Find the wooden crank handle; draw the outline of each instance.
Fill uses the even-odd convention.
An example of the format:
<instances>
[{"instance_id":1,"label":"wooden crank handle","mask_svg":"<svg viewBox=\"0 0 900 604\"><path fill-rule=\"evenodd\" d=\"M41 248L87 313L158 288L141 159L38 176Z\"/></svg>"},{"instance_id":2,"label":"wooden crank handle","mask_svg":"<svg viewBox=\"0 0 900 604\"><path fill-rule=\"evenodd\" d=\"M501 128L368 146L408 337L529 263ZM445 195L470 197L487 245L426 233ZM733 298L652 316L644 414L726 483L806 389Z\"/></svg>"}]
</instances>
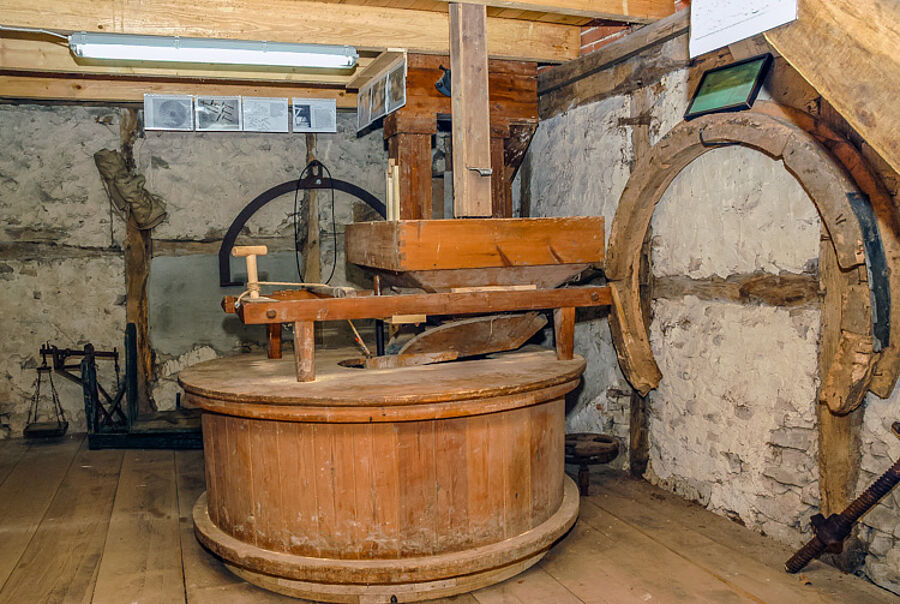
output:
<instances>
[{"instance_id":1,"label":"wooden crank handle","mask_svg":"<svg viewBox=\"0 0 900 604\"><path fill-rule=\"evenodd\" d=\"M232 249L231 255L235 257L264 256L267 255L267 246L263 245L257 245L255 246L234 246Z\"/></svg>"}]
</instances>

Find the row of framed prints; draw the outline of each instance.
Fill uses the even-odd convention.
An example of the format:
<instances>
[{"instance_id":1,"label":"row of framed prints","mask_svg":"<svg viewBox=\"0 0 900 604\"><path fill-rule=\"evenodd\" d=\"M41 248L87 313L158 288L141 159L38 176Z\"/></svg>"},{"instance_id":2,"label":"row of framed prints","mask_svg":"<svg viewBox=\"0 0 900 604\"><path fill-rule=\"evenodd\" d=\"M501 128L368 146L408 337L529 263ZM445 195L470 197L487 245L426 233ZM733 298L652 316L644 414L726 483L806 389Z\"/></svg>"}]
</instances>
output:
<instances>
[{"instance_id":1,"label":"row of framed prints","mask_svg":"<svg viewBox=\"0 0 900 604\"><path fill-rule=\"evenodd\" d=\"M146 130L273 132L277 133L298 132L317 132L324 133L337 131L335 99L308 99L296 98L290 99L269 97L172 95L144 94L144 126Z\"/></svg>"},{"instance_id":2,"label":"row of framed prints","mask_svg":"<svg viewBox=\"0 0 900 604\"><path fill-rule=\"evenodd\" d=\"M359 89L357 100L358 131L362 130L378 119L395 111L406 104L406 62L405 57L401 57L376 77L372 79Z\"/></svg>"}]
</instances>

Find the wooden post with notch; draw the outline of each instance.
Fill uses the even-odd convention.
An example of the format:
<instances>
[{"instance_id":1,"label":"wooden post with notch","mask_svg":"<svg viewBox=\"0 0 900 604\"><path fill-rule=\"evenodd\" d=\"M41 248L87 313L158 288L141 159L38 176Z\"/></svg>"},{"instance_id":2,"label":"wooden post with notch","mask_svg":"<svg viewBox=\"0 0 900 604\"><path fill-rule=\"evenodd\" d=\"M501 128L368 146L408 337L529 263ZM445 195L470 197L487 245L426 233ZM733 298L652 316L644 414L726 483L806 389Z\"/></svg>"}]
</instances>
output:
<instances>
[{"instance_id":1,"label":"wooden post with notch","mask_svg":"<svg viewBox=\"0 0 900 604\"><path fill-rule=\"evenodd\" d=\"M314 327L315 323L312 321L298 321L294 323L294 353L296 365L297 382L310 382L315 381L315 348Z\"/></svg>"},{"instance_id":2,"label":"wooden post with notch","mask_svg":"<svg viewBox=\"0 0 900 604\"><path fill-rule=\"evenodd\" d=\"M574 333L575 311L574 307L559 308L554 310L554 331L557 356L558 360L571 360L574 356Z\"/></svg>"},{"instance_id":3,"label":"wooden post with notch","mask_svg":"<svg viewBox=\"0 0 900 604\"><path fill-rule=\"evenodd\" d=\"M492 215L491 191L492 182L490 133L488 65L486 38L486 10L484 4L450 3L450 61L451 65L454 213L456 217L488 217Z\"/></svg>"}]
</instances>

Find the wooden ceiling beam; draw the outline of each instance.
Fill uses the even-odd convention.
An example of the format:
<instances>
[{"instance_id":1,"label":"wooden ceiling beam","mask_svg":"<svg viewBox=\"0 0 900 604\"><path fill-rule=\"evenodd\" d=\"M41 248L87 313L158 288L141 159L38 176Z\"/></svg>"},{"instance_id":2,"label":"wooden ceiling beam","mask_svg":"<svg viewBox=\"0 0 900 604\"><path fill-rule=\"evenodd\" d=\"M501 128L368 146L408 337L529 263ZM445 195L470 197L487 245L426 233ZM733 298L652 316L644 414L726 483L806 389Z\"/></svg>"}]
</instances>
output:
<instances>
[{"instance_id":1,"label":"wooden ceiling beam","mask_svg":"<svg viewBox=\"0 0 900 604\"><path fill-rule=\"evenodd\" d=\"M92 2L77 0L57 0L50 11L39 3L23 0L0 0L0 13L4 25L52 29L67 32L80 30L157 35L172 35L330 44L350 44L361 50L381 50L391 47L401 47L420 52L448 53L449 49L449 18L448 13L362 5L320 3L306 0L267 0L264 4L253 0L232 0L224 11L220 0L99 0ZM555 62L563 62L579 56L580 28L576 26L489 17L487 24L489 55L493 57Z\"/></svg>"},{"instance_id":2,"label":"wooden ceiling beam","mask_svg":"<svg viewBox=\"0 0 900 604\"><path fill-rule=\"evenodd\" d=\"M648 23L666 17L674 12L674 0L466 0L466 2L499 9L509 9L576 16L594 19L605 19L625 22ZM456 0L439 0L448 3Z\"/></svg>"},{"instance_id":3,"label":"wooden ceiling beam","mask_svg":"<svg viewBox=\"0 0 900 604\"><path fill-rule=\"evenodd\" d=\"M144 93L166 94L235 95L270 97L335 98L339 109L356 109L356 93L341 88L313 87L293 84L212 80L135 78L119 76L98 76L94 77L50 76L43 74L16 73L0 71L0 98L20 100L99 102L120 103L142 103Z\"/></svg>"}]
</instances>

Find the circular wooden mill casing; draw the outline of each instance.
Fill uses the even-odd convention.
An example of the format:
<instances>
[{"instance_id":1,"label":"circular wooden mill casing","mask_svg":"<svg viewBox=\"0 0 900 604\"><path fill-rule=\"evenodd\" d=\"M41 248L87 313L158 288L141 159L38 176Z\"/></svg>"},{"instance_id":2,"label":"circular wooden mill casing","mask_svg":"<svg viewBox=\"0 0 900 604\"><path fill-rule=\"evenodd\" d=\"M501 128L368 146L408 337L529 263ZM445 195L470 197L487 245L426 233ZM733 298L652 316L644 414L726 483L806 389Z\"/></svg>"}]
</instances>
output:
<instances>
[{"instance_id":1,"label":"circular wooden mill casing","mask_svg":"<svg viewBox=\"0 0 900 604\"><path fill-rule=\"evenodd\" d=\"M368 370L338 366L335 352L318 354L316 382L296 383L293 359L271 360L256 356L239 356L201 363L181 372L180 380L190 403L202 407L207 491L197 501L193 512L197 538L241 577L265 588L289 595L330 602L414 602L469 591L510 578L535 563L574 522L578 511L577 487L564 473L564 395L576 386L585 367L581 357L561 362L551 350L505 354L486 359L396 369Z\"/></svg>"}]
</instances>

